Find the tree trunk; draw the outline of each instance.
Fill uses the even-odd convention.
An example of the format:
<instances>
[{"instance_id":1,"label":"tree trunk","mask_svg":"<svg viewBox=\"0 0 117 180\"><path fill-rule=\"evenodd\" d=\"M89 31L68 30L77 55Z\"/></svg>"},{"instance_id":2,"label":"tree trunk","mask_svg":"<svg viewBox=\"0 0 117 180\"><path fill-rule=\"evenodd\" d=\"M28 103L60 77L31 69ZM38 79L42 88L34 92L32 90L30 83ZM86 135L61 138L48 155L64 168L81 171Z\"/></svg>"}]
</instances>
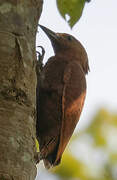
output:
<instances>
[{"instance_id":1,"label":"tree trunk","mask_svg":"<svg viewBox=\"0 0 117 180\"><path fill-rule=\"evenodd\" d=\"M0 180L34 180L36 175L36 165L34 157L36 153L35 140L35 120L36 84L36 77L35 68L36 56L35 45L36 35L38 20L40 16L42 7L42 0L0 0Z\"/></svg>"}]
</instances>

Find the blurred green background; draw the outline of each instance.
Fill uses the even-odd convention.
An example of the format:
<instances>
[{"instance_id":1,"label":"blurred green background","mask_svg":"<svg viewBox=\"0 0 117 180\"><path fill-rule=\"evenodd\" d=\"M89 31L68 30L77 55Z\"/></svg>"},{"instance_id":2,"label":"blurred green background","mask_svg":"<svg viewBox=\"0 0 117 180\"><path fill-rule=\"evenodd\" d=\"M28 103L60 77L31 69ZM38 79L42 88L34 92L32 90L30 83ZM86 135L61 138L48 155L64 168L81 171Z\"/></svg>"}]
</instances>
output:
<instances>
[{"instance_id":1,"label":"blurred green background","mask_svg":"<svg viewBox=\"0 0 117 180\"><path fill-rule=\"evenodd\" d=\"M65 153L64 153L61 165L56 168L54 168L51 172L56 174L60 179L61 180L117 180L117 114L112 113L104 109L100 109L93 118L90 125L83 131L79 133L74 135L68 148L67 148ZM71 149L73 145L74 149Z\"/></svg>"}]
</instances>

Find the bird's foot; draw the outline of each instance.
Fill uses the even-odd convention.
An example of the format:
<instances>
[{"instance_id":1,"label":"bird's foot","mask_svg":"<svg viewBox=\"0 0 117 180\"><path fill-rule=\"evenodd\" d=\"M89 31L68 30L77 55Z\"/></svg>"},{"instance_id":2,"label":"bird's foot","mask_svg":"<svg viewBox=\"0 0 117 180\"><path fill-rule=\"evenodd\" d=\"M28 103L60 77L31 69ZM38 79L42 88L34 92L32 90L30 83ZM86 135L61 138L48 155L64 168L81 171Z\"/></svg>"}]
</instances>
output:
<instances>
[{"instance_id":1,"label":"bird's foot","mask_svg":"<svg viewBox=\"0 0 117 180\"><path fill-rule=\"evenodd\" d=\"M37 165L43 158L40 152L37 152L35 156L35 161Z\"/></svg>"},{"instance_id":2,"label":"bird's foot","mask_svg":"<svg viewBox=\"0 0 117 180\"><path fill-rule=\"evenodd\" d=\"M42 52L41 53L38 51L36 51L37 55L37 57L36 70L37 76L40 75L41 72L43 68L43 61L45 53L45 51L43 47L42 46L38 46L36 47L41 48Z\"/></svg>"}]
</instances>

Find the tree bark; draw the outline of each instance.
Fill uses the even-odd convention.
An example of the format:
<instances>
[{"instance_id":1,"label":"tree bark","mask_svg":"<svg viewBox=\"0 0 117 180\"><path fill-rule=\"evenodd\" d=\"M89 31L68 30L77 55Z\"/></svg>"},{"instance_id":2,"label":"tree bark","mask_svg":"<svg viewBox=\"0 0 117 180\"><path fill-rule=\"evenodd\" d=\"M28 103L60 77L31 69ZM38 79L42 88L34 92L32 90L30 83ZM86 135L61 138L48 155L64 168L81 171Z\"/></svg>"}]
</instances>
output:
<instances>
[{"instance_id":1,"label":"tree bark","mask_svg":"<svg viewBox=\"0 0 117 180\"><path fill-rule=\"evenodd\" d=\"M34 180L36 175L36 169L35 156L36 152L35 141L35 117L36 87L36 78L35 67L36 57L35 44L38 20L40 16L42 8L42 0L0 0L0 180Z\"/></svg>"}]
</instances>

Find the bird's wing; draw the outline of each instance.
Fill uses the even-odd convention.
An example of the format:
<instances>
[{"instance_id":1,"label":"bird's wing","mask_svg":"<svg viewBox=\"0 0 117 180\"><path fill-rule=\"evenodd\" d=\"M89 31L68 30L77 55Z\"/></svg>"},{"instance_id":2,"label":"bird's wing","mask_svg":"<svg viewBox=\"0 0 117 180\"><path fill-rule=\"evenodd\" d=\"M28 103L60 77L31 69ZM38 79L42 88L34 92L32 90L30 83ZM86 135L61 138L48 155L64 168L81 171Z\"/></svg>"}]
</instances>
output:
<instances>
[{"instance_id":1,"label":"bird's wing","mask_svg":"<svg viewBox=\"0 0 117 180\"><path fill-rule=\"evenodd\" d=\"M56 158L56 153L57 151L60 133L62 116L62 103L63 83L63 76L66 65L66 62L56 60L54 57L49 59L42 72L42 77L37 90L37 122L36 124L37 138L39 142L40 150L43 159L46 156L52 165Z\"/></svg>"},{"instance_id":2,"label":"bird's wing","mask_svg":"<svg viewBox=\"0 0 117 180\"><path fill-rule=\"evenodd\" d=\"M86 82L84 73L82 70L82 69L78 63L72 62L68 64L65 69L63 78L64 84L62 98L62 114L61 125L60 136L57 154L55 162L55 165L58 164L61 159L62 154L75 128L80 116L83 106L85 98L86 92Z\"/></svg>"}]
</instances>

